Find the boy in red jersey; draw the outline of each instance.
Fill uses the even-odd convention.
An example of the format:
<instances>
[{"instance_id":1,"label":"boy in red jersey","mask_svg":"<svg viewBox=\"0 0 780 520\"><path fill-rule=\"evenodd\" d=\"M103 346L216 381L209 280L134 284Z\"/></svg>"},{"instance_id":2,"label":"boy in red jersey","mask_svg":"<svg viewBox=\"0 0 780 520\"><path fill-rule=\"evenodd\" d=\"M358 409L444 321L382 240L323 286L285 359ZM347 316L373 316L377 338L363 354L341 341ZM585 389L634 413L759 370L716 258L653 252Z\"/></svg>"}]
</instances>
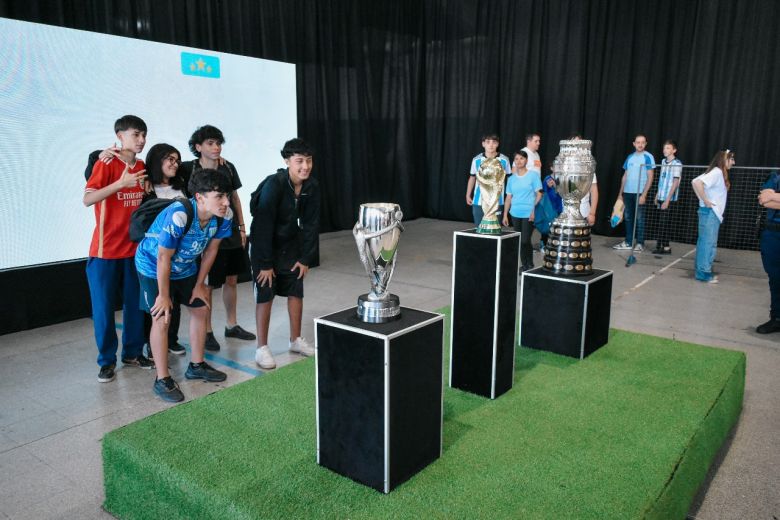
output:
<instances>
[{"instance_id":1,"label":"boy in red jersey","mask_svg":"<svg viewBox=\"0 0 780 520\"><path fill-rule=\"evenodd\" d=\"M134 259L137 244L130 240L128 232L131 213L140 205L144 192L145 164L135 156L145 147L147 126L138 116L126 115L115 121L115 132L121 144L119 159L109 163L97 162L87 183L83 200L85 206L95 206L96 226L92 237L86 271L90 290L95 336L98 349L99 382L114 381L118 342L115 327L114 313L116 295L121 292L123 304L122 364L148 369L154 368L154 363L141 355L144 342L143 325L143 313L139 307L139 285Z\"/></svg>"}]
</instances>

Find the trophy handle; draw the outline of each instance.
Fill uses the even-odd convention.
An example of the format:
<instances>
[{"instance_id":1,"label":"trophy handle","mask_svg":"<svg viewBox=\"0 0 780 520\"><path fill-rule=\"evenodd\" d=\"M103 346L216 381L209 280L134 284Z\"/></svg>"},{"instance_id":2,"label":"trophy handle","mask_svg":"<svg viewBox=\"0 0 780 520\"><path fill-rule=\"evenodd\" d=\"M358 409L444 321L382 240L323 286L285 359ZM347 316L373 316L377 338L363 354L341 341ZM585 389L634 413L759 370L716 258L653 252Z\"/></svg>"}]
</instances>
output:
<instances>
[{"instance_id":1,"label":"trophy handle","mask_svg":"<svg viewBox=\"0 0 780 520\"><path fill-rule=\"evenodd\" d=\"M375 232L366 234L364 232L362 235L364 239L370 239L378 237L382 235L391 231L397 227L403 232L404 231L404 227L400 221L401 220L396 220L390 225ZM353 234L355 233L354 229L356 229L359 223L353 229ZM363 229L362 225L360 229Z\"/></svg>"}]
</instances>

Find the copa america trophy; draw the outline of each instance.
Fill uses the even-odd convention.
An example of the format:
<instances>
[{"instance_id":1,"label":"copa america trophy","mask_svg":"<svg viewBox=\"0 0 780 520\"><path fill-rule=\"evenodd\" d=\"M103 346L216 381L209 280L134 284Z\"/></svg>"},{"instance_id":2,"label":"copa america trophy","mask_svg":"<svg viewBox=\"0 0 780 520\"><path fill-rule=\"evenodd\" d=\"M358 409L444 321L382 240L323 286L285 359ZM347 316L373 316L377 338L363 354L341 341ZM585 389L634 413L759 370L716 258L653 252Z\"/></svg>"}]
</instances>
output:
<instances>
[{"instance_id":1,"label":"copa america trophy","mask_svg":"<svg viewBox=\"0 0 780 520\"><path fill-rule=\"evenodd\" d=\"M499 205L500 200L504 190L505 171L499 159L494 157L487 159L481 163L480 167L476 175L476 180L480 190L480 204L483 211L483 217L478 227L477 232L481 234L486 234L497 235L501 233L501 225L496 215Z\"/></svg>"},{"instance_id":2,"label":"copa america trophy","mask_svg":"<svg viewBox=\"0 0 780 520\"><path fill-rule=\"evenodd\" d=\"M390 321L401 315L399 296L388 293L387 288L393 273L400 234L404 229L401 222L403 215L399 205L392 203L370 203L360 205L358 220L353 229L353 233L361 260L370 280L371 291L358 297L357 315L362 321L372 323L382 323Z\"/></svg>"},{"instance_id":3,"label":"copa america trophy","mask_svg":"<svg viewBox=\"0 0 780 520\"><path fill-rule=\"evenodd\" d=\"M590 226L580 212L580 202L589 192L595 171L596 163L590 152L592 142L588 140L575 139L560 141L560 151L553 164L553 172L558 182L557 190L563 200L563 212L552 222L544 258L544 267L556 273L567 275L586 275L592 273L592 255Z\"/></svg>"}]
</instances>

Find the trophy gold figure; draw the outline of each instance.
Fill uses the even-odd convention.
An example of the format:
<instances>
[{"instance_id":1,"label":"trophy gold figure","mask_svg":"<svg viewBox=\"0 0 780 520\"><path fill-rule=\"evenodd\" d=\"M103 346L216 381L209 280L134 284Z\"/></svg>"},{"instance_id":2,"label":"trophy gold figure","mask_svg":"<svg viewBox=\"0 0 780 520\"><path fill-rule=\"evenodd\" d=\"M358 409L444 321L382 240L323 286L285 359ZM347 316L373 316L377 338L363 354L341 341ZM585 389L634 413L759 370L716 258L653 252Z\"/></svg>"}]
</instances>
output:
<instances>
[{"instance_id":1,"label":"trophy gold figure","mask_svg":"<svg viewBox=\"0 0 780 520\"><path fill-rule=\"evenodd\" d=\"M497 235L501 233L501 225L496 215L504 189L504 182L506 174L499 159L497 158L489 158L482 162L476 176L476 181L480 190L480 205L483 211L483 217L478 227L477 232L481 234Z\"/></svg>"}]
</instances>

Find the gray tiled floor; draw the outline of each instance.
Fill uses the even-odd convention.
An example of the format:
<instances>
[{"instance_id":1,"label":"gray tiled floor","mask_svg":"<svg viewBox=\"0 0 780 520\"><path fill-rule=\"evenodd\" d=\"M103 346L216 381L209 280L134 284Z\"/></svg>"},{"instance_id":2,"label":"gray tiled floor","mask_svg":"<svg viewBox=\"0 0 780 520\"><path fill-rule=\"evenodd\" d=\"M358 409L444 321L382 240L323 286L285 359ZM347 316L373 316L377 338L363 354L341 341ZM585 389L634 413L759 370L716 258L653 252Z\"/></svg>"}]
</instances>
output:
<instances>
[{"instance_id":1,"label":"gray tiled floor","mask_svg":"<svg viewBox=\"0 0 780 520\"><path fill-rule=\"evenodd\" d=\"M780 517L780 409L776 404L780 389L780 333L769 337L756 334L753 327L766 319L768 304L767 284L757 252L720 251L716 268L722 274L720 285L699 284L692 279L693 246L675 245L672 257L637 254L638 262L630 268L623 267L628 253L616 253L609 246L618 240L595 237L594 252L597 267L615 270L611 326L652 334L740 350L749 355L743 414L690 513L699 519ZM151 395L152 373L132 368L119 368L115 382L98 384L90 319L84 319L0 337L0 518L111 518L101 508L103 497L100 439L106 432L169 407ZM422 219L407 223L391 290L401 297L403 305L432 310L450 304L452 231L468 227L463 223ZM306 283L304 335L312 338L312 318L354 305L358 294L368 291L368 280L359 262L350 231L321 236L321 266L310 273ZM172 356L172 371L189 400L261 374L253 362L253 343L222 338L225 314L218 303L213 322L223 348L211 362L230 374L227 382L219 385L183 380L184 359ZM284 298L275 303L270 336L272 349L281 365L301 358L286 352L287 320ZM239 323L254 331L254 311L249 283L240 285ZM186 315L181 336L186 340Z\"/></svg>"}]
</instances>

